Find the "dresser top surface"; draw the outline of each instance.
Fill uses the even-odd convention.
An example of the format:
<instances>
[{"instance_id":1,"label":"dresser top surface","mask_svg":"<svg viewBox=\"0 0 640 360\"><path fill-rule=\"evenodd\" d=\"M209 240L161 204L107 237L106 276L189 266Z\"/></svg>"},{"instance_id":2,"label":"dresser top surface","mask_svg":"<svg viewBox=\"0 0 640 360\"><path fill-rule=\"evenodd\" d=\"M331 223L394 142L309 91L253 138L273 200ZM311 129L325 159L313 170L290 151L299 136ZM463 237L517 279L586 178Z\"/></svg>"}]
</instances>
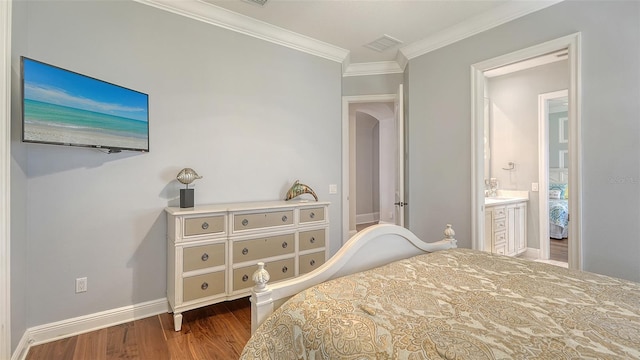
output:
<instances>
[{"instance_id":1,"label":"dresser top surface","mask_svg":"<svg viewBox=\"0 0 640 360\"><path fill-rule=\"evenodd\" d=\"M218 204L198 205L192 208L166 207L165 211L171 215L177 216L182 215L190 215L204 213L237 211L262 210L284 208L314 207L321 206L327 206L331 203L324 201L302 200L288 200L290 201L279 200L275 201L249 202Z\"/></svg>"}]
</instances>

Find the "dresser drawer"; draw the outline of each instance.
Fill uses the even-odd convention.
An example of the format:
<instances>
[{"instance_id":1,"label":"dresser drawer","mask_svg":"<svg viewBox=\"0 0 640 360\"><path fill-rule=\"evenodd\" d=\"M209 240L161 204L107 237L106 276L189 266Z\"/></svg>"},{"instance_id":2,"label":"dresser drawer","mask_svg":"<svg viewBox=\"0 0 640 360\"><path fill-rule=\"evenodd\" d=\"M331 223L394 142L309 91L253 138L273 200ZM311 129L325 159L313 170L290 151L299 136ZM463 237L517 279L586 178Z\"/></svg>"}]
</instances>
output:
<instances>
[{"instance_id":1,"label":"dresser drawer","mask_svg":"<svg viewBox=\"0 0 640 360\"><path fill-rule=\"evenodd\" d=\"M250 240L238 241L234 242L232 251L233 263L237 263L286 254L294 253L295 249L295 237L293 233L283 235L264 237Z\"/></svg>"},{"instance_id":2,"label":"dresser drawer","mask_svg":"<svg viewBox=\"0 0 640 360\"><path fill-rule=\"evenodd\" d=\"M184 278L183 283L183 299L185 302L215 295L225 293L225 271L221 271L195 276Z\"/></svg>"},{"instance_id":3,"label":"dresser drawer","mask_svg":"<svg viewBox=\"0 0 640 360\"><path fill-rule=\"evenodd\" d=\"M494 236L495 238L495 245L502 244L506 243L506 231L502 231L500 232L496 232Z\"/></svg>"},{"instance_id":4,"label":"dresser drawer","mask_svg":"<svg viewBox=\"0 0 640 360\"><path fill-rule=\"evenodd\" d=\"M284 211L239 214L234 214L234 222L233 220L234 231L239 231L244 230L255 229L293 224L293 210L288 210Z\"/></svg>"},{"instance_id":5,"label":"dresser drawer","mask_svg":"<svg viewBox=\"0 0 640 360\"><path fill-rule=\"evenodd\" d=\"M269 272L270 278L269 282L271 283L289 278L294 277L295 271L294 267L295 265L295 259L293 258L270 262L265 262L265 268ZM240 290L254 286L254 283L252 279L253 273L258 269L257 265L254 265L246 267L240 268L233 270L233 290L235 291Z\"/></svg>"},{"instance_id":6,"label":"dresser drawer","mask_svg":"<svg viewBox=\"0 0 640 360\"><path fill-rule=\"evenodd\" d=\"M302 251L307 250L324 247L325 245L325 229L318 229L320 230L304 231L299 232L299 250Z\"/></svg>"},{"instance_id":7,"label":"dresser drawer","mask_svg":"<svg viewBox=\"0 0 640 360\"><path fill-rule=\"evenodd\" d=\"M495 254L501 255L505 255L506 253L506 248L504 243L500 245L497 245L495 248Z\"/></svg>"},{"instance_id":8,"label":"dresser drawer","mask_svg":"<svg viewBox=\"0 0 640 360\"><path fill-rule=\"evenodd\" d=\"M316 207L318 208L313 208L301 209L300 212L300 223L303 223L316 221L320 221L324 220L324 208L322 207Z\"/></svg>"},{"instance_id":9,"label":"dresser drawer","mask_svg":"<svg viewBox=\"0 0 640 360\"><path fill-rule=\"evenodd\" d=\"M299 275L305 274L314 270L320 266L325 263L325 251L318 252L299 256Z\"/></svg>"},{"instance_id":10,"label":"dresser drawer","mask_svg":"<svg viewBox=\"0 0 640 360\"><path fill-rule=\"evenodd\" d=\"M208 234L221 233L225 231L224 221L225 219L224 215L219 215L215 216L204 217L188 218L184 219L184 236L191 236Z\"/></svg>"},{"instance_id":11,"label":"dresser drawer","mask_svg":"<svg viewBox=\"0 0 640 360\"><path fill-rule=\"evenodd\" d=\"M494 220L494 232L506 231L506 219L504 218L500 220L497 220L499 219Z\"/></svg>"},{"instance_id":12,"label":"dresser drawer","mask_svg":"<svg viewBox=\"0 0 640 360\"><path fill-rule=\"evenodd\" d=\"M191 247L185 247L183 250L183 270L184 272L222 265L225 265L225 246L224 242L219 244L206 245Z\"/></svg>"},{"instance_id":13,"label":"dresser drawer","mask_svg":"<svg viewBox=\"0 0 640 360\"><path fill-rule=\"evenodd\" d=\"M494 219L504 218L505 216L505 207L501 206L502 207L494 207L493 209Z\"/></svg>"}]
</instances>

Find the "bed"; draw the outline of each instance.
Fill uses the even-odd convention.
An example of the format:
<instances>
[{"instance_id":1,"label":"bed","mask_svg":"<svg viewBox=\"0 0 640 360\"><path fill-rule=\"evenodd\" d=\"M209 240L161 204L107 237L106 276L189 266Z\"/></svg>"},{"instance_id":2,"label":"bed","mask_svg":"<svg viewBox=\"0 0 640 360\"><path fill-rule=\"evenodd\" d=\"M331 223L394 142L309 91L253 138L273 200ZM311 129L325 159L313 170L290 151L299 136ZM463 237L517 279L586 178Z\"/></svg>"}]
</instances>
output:
<instances>
[{"instance_id":1,"label":"bed","mask_svg":"<svg viewBox=\"0 0 640 360\"><path fill-rule=\"evenodd\" d=\"M640 284L595 274L566 269L536 262L466 249L457 249L451 230L443 240L426 246L406 229L392 225L377 225L355 235L325 264L313 272L292 280L270 285L261 276L252 295L252 336L241 355L241 359L493 359L502 358L539 359L640 359ZM384 253L378 249L387 249L391 260L384 265ZM362 259L370 256L376 265L368 266Z\"/></svg>"},{"instance_id":2,"label":"bed","mask_svg":"<svg viewBox=\"0 0 640 360\"><path fill-rule=\"evenodd\" d=\"M550 237L556 239L561 239L568 238L568 226L569 218L568 199L553 199L549 198L549 227Z\"/></svg>"},{"instance_id":3,"label":"bed","mask_svg":"<svg viewBox=\"0 0 640 360\"><path fill-rule=\"evenodd\" d=\"M568 168L549 168L549 229L550 237L556 239L561 239L568 238L569 223L568 192Z\"/></svg>"}]
</instances>

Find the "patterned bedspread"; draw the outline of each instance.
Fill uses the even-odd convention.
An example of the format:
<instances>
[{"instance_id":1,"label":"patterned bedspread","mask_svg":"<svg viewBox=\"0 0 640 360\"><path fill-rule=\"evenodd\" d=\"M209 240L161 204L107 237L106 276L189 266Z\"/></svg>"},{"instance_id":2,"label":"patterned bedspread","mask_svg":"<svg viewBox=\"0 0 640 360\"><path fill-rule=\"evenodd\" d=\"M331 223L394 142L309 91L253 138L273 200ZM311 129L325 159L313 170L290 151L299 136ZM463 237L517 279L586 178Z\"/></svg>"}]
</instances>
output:
<instances>
[{"instance_id":1,"label":"patterned bedspread","mask_svg":"<svg viewBox=\"0 0 640 360\"><path fill-rule=\"evenodd\" d=\"M564 199L549 199L549 211L550 223L565 228L568 226L569 215L568 208L568 200Z\"/></svg>"},{"instance_id":2,"label":"patterned bedspread","mask_svg":"<svg viewBox=\"0 0 640 360\"><path fill-rule=\"evenodd\" d=\"M241 359L640 359L640 284L524 260L463 249L436 252L399 261L376 269L328 281L299 293L278 309L259 327L244 349Z\"/></svg>"}]
</instances>

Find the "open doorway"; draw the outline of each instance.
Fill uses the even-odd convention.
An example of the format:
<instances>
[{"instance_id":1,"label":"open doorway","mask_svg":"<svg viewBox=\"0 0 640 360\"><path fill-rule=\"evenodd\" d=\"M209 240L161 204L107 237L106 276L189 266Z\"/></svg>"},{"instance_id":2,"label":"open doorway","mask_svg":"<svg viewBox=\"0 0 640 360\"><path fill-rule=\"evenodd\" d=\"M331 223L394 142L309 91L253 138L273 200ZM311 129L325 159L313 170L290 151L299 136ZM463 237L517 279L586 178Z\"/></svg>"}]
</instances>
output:
<instances>
[{"instance_id":1,"label":"open doorway","mask_svg":"<svg viewBox=\"0 0 640 360\"><path fill-rule=\"evenodd\" d=\"M354 96L343 97L343 243L356 233L360 229L375 223L391 223L403 226L403 210L397 210L405 205L403 187L404 183L403 156L403 145L402 85L397 94Z\"/></svg>"},{"instance_id":2,"label":"open doorway","mask_svg":"<svg viewBox=\"0 0 640 360\"><path fill-rule=\"evenodd\" d=\"M569 105L568 118L569 160L572 165L568 172L569 179L568 183L573 192L568 202L571 213L571 221L569 226L573 241L568 245L569 268L582 269L581 242L581 204L581 174L580 141L580 98L579 94L580 74L579 68L580 64L579 54L580 34L577 33L475 64L471 66L472 92L472 243L473 249L486 250L484 241L485 229L485 190L484 171L485 111L487 82L485 72L561 50L567 49L569 68L569 82L568 91ZM530 189L534 197L544 196L545 192L538 192L539 183L530 183ZM506 166L506 170L512 170L512 166ZM490 158L495 159L495 154ZM537 236L534 241L538 240Z\"/></svg>"},{"instance_id":3,"label":"open doorway","mask_svg":"<svg viewBox=\"0 0 640 360\"><path fill-rule=\"evenodd\" d=\"M568 204L569 194L569 170L570 166L568 128L568 112L569 108L568 89L540 94L538 98L538 112L540 128L540 144L539 169L541 182L540 205L540 249L539 260L566 267L568 263L569 227L569 208ZM544 179L546 183L542 183Z\"/></svg>"},{"instance_id":4,"label":"open doorway","mask_svg":"<svg viewBox=\"0 0 640 360\"><path fill-rule=\"evenodd\" d=\"M352 148L355 152L355 196L350 199L355 202L355 215L357 232L380 222L380 210L381 168L383 173L389 173L388 164L381 162L381 131L382 123L388 119L392 119L392 103L375 103L353 104L350 111L354 111L355 121L355 144Z\"/></svg>"}]
</instances>

